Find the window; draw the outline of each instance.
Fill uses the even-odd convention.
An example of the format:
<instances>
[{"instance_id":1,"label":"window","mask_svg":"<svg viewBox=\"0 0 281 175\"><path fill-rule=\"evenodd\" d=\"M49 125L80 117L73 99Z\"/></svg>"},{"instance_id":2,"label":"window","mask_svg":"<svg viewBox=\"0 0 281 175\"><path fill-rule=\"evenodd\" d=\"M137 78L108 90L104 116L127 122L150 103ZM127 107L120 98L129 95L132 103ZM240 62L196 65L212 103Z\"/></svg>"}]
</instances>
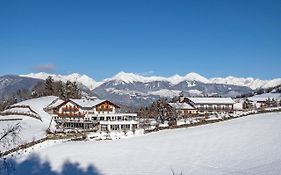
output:
<instances>
[{"instance_id":1,"label":"window","mask_svg":"<svg viewBox=\"0 0 281 175\"><path fill-rule=\"evenodd\" d=\"M130 125L128 124L124 125L121 125L121 129L124 130L124 129L129 130L130 129Z\"/></svg>"},{"instance_id":2,"label":"window","mask_svg":"<svg viewBox=\"0 0 281 175\"><path fill-rule=\"evenodd\" d=\"M104 117L100 117L100 120L103 121L104 121Z\"/></svg>"},{"instance_id":3,"label":"window","mask_svg":"<svg viewBox=\"0 0 281 175\"><path fill-rule=\"evenodd\" d=\"M107 125L101 125L101 130L103 131L107 131Z\"/></svg>"},{"instance_id":4,"label":"window","mask_svg":"<svg viewBox=\"0 0 281 175\"><path fill-rule=\"evenodd\" d=\"M110 128L112 130L120 130L119 125L111 125ZM122 126L122 125L121 124L121 126Z\"/></svg>"}]
</instances>

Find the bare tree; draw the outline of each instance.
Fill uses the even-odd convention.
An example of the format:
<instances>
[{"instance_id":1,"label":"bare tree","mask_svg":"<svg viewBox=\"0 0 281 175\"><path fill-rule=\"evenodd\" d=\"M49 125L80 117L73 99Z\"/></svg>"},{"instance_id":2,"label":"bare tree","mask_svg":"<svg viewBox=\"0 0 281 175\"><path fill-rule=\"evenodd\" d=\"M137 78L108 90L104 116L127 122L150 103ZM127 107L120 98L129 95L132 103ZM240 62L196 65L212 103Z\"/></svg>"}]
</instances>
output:
<instances>
[{"instance_id":1,"label":"bare tree","mask_svg":"<svg viewBox=\"0 0 281 175\"><path fill-rule=\"evenodd\" d=\"M9 148L11 149L13 144L16 144L20 138L19 136L20 130L21 132L21 127L20 123L17 123L17 124L9 126L8 126L5 128L3 130L0 134L0 148ZM0 150L0 174L10 174L13 169L14 169L14 165L13 162L6 158L5 159L5 154L2 153L2 150Z\"/></svg>"},{"instance_id":2,"label":"bare tree","mask_svg":"<svg viewBox=\"0 0 281 175\"><path fill-rule=\"evenodd\" d=\"M3 130L0 134L0 147L4 148L11 147L13 143L14 144L17 143L19 139L20 139L19 134L21 130L21 126L20 123L17 123L17 124L9 126L8 126L5 128ZM2 152L0 149L0 159L2 156Z\"/></svg>"}]
</instances>

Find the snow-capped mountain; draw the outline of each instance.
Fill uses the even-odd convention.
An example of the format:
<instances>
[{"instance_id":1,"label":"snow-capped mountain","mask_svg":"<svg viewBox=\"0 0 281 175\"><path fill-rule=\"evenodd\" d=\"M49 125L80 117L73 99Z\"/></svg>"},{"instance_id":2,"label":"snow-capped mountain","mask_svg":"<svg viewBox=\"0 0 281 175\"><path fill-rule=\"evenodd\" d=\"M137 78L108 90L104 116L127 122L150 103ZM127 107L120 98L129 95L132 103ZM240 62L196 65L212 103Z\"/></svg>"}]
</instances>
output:
<instances>
[{"instance_id":1,"label":"snow-capped mountain","mask_svg":"<svg viewBox=\"0 0 281 175\"><path fill-rule=\"evenodd\" d=\"M107 78L99 82L86 75L82 75L75 73L68 75L60 75L44 73L34 73L12 77L15 79L9 79L9 82L6 81L7 77L3 76L0 82L0 90L3 89L1 93L6 94L14 92L22 87L23 83L25 88L31 89L37 82L45 79L49 76L51 76L56 80L78 82L82 91L90 95L93 95L111 100L115 103L132 106L141 106L149 104L160 97L172 98L181 94L193 96L215 95L231 97L234 97L238 95L252 93L255 89L273 87L281 84L281 79L263 80L252 78L239 78L230 76L223 78L211 78L209 79L193 72L185 75L184 76L176 75L168 77L158 76L145 76L138 74L122 72L119 73L110 78ZM20 79L21 83L16 83Z\"/></svg>"},{"instance_id":2,"label":"snow-capped mountain","mask_svg":"<svg viewBox=\"0 0 281 175\"><path fill-rule=\"evenodd\" d=\"M223 84L229 84L234 85L245 86L249 87L254 90L256 89L263 88L268 88L277 86L281 84L281 78L274 79L270 80L266 80L256 79L251 77L245 78L241 78L230 76L223 78L218 77L216 78L212 78L211 77L210 82L214 83Z\"/></svg>"},{"instance_id":3,"label":"snow-capped mountain","mask_svg":"<svg viewBox=\"0 0 281 175\"><path fill-rule=\"evenodd\" d=\"M206 78L198 74L194 73L190 73L184 76L174 75L176 76L168 77L152 76L148 77L136 74L130 73L121 72L111 78L105 79L102 84L92 91L100 97L109 99L117 103L120 103L124 105L141 106L149 104L160 97L172 98L181 94L187 95L198 96L210 95L229 96L233 97L239 95L252 92L252 91L249 87L232 85L221 84L217 84L213 83Z\"/></svg>"},{"instance_id":4,"label":"snow-capped mountain","mask_svg":"<svg viewBox=\"0 0 281 175\"><path fill-rule=\"evenodd\" d=\"M127 73L122 71L111 78L108 78L102 81L105 82L112 81L116 81L122 83L130 83L137 82L146 83L156 81L164 81L168 82L172 84L177 84L183 81L196 81L206 83L210 83L210 81L206 78L198 74L193 72L185 75L186 76L175 75L170 77L152 76L144 76L132 73Z\"/></svg>"},{"instance_id":5,"label":"snow-capped mountain","mask_svg":"<svg viewBox=\"0 0 281 175\"><path fill-rule=\"evenodd\" d=\"M190 82L194 81L203 83L208 84L224 84L241 86L245 86L250 88L254 90L261 88L268 88L276 86L281 84L281 78L274 79L270 80L263 80L250 77L246 78L235 77L233 76L224 77L206 78L199 74L192 72L182 76L176 74L176 75L168 77L158 76L144 76L137 74L131 73L127 73L122 71L110 78L107 78L99 82L95 81L94 79L86 75L81 75L77 73L66 75L54 74L50 74L42 72L38 73L32 73L24 75L19 76L40 79L45 79L49 76L52 76L56 80L60 80L66 82L67 80L71 81L75 81L82 84L91 90L92 90L106 82L115 81L116 85L121 83L122 84L130 84L138 82L142 83L157 82L157 81L162 82L166 82L170 83L174 85L178 84L181 82L186 81Z\"/></svg>"},{"instance_id":6,"label":"snow-capped mountain","mask_svg":"<svg viewBox=\"0 0 281 175\"><path fill-rule=\"evenodd\" d=\"M80 83L82 84L91 90L92 90L101 84L97 82L93 79L86 75L81 75L77 73L73 73L68 75L52 74L44 73L45 72L41 72L39 73L32 73L24 75L19 75L22 77L26 77L40 79L44 80L50 76L55 80L58 81L60 80L64 82L68 81Z\"/></svg>"},{"instance_id":7,"label":"snow-capped mountain","mask_svg":"<svg viewBox=\"0 0 281 175\"><path fill-rule=\"evenodd\" d=\"M102 81L103 82L115 81L118 83L132 83L137 82L146 83L156 81L165 81L175 85L181 82L186 81L192 82L193 81L199 82L207 84L224 84L241 86L245 86L250 88L254 90L256 89L263 88L268 88L277 86L281 84L281 78L274 79L270 80L263 80L255 78L250 77L246 78L235 77L233 76L221 77L209 78L209 79L199 74L193 72L189 73L184 76L176 75L168 77L156 76L144 76L137 74L131 73L121 72L110 78L108 78Z\"/></svg>"},{"instance_id":8,"label":"snow-capped mountain","mask_svg":"<svg viewBox=\"0 0 281 175\"><path fill-rule=\"evenodd\" d=\"M177 96L181 94L193 96L216 95L223 96L234 97L238 95L250 93L254 90L259 88L263 88L272 87L277 85L281 83L280 79L268 80L263 80L251 78L238 78L234 77L218 78L212 78L208 79L198 74L193 72L188 74L184 76L176 75L170 77L152 76L144 76L137 74L131 73L121 72L116 75L110 78L108 78L102 81L101 85L94 89L93 91L101 97L103 98L107 98L113 101L128 105L144 105L151 102L156 99L160 97L165 97L170 98Z\"/></svg>"}]
</instances>

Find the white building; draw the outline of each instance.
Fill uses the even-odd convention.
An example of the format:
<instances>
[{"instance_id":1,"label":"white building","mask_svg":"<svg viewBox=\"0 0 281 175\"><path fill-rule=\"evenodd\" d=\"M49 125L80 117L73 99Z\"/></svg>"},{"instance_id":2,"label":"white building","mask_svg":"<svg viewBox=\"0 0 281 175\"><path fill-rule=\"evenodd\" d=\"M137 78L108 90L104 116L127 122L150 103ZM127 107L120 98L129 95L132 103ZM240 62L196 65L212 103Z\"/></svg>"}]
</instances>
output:
<instances>
[{"instance_id":1,"label":"white building","mask_svg":"<svg viewBox=\"0 0 281 175\"><path fill-rule=\"evenodd\" d=\"M137 114L120 113L116 113L116 109L120 107L113 103L108 100L102 100L95 98L85 98L83 99L70 99L65 101L59 100L48 106L45 110L53 116L55 120L61 127L68 128L99 129L104 131L119 130L133 130L138 128L138 123Z\"/></svg>"},{"instance_id":2,"label":"white building","mask_svg":"<svg viewBox=\"0 0 281 175\"><path fill-rule=\"evenodd\" d=\"M186 98L182 99L182 102L186 102L191 104L193 106L198 110L198 114L209 114L222 113L226 113L233 112L235 102L230 98L212 97L184 97Z\"/></svg>"},{"instance_id":3,"label":"white building","mask_svg":"<svg viewBox=\"0 0 281 175\"><path fill-rule=\"evenodd\" d=\"M92 121L100 122L99 123L99 129L102 131L115 131L122 130L122 131L126 130L130 130L132 131L138 128L138 123L139 123L137 119L137 114L121 113L112 113L110 114L101 114L93 115L92 117Z\"/></svg>"}]
</instances>

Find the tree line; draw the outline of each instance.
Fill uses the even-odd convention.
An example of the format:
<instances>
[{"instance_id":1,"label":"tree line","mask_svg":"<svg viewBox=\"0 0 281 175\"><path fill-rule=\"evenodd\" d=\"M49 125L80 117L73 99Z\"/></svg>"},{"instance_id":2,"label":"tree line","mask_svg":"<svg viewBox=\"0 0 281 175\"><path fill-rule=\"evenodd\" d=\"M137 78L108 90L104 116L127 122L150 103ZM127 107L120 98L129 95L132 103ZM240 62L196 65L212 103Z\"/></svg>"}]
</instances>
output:
<instances>
[{"instance_id":1,"label":"tree line","mask_svg":"<svg viewBox=\"0 0 281 175\"><path fill-rule=\"evenodd\" d=\"M44 81L40 82L33 87L31 91L26 89L21 89L14 93L8 96L1 100L0 105L0 111L3 111L6 107L14 104L18 102L30 99L35 98L46 96L56 96L64 100L71 98L73 98L78 99L82 97L82 93L78 86L79 85L75 82L68 81L64 83L64 82L60 81L56 81L50 76Z\"/></svg>"},{"instance_id":2,"label":"tree line","mask_svg":"<svg viewBox=\"0 0 281 175\"><path fill-rule=\"evenodd\" d=\"M54 81L54 79L53 78L49 76L44 82L39 82L33 89L31 93L31 97L34 98L45 96L56 96L64 100L71 98L76 98L74 99L81 98L81 91L79 88L77 83L75 82L68 81L65 83L61 81Z\"/></svg>"}]
</instances>

